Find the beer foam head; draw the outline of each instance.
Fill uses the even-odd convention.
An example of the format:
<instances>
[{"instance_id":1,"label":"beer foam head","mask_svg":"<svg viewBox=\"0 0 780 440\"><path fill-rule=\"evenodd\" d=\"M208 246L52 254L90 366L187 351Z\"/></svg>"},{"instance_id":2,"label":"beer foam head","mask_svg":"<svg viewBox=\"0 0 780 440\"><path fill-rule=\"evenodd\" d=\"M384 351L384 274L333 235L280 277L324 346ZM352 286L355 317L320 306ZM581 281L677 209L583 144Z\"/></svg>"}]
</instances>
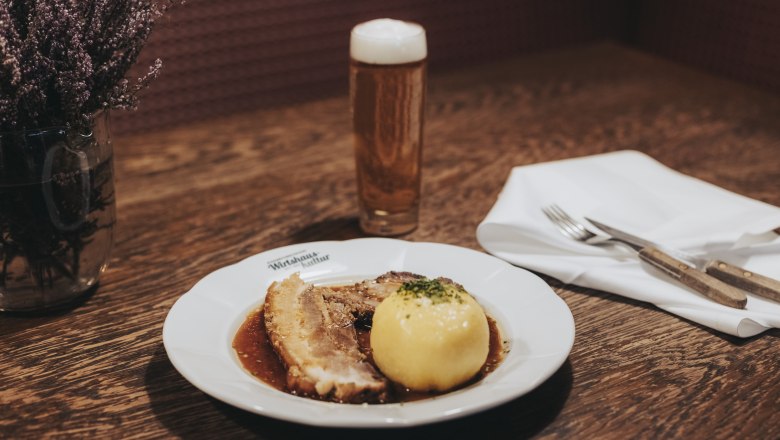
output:
<instances>
[{"instance_id":1,"label":"beer foam head","mask_svg":"<svg viewBox=\"0 0 780 440\"><path fill-rule=\"evenodd\" d=\"M415 62L425 59L427 55L427 49L425 31L419 24L386 18L368 21L357 25L351 31L350 52L351 58L357 61L372 64L401 64Z\"/></svg>"}]
</instances>

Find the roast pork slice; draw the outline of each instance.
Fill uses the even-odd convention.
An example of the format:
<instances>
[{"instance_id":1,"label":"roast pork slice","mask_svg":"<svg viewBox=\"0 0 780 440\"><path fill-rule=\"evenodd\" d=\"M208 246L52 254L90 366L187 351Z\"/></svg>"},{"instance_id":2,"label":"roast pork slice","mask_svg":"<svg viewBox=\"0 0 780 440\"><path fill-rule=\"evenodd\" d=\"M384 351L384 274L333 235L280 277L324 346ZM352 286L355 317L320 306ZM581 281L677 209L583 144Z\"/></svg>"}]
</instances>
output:
<instances>
[{"instance_id":1,"label":"roast pork slice","mask_svg":"<svg viewBox=\"0 0 780 440\"><path fill-rule=\"evenodd\" d=\"M386 401L388 384L386 379L368 362L365 355L360 351L354 326L355 316L346 301L327 301L326 298L347 297L347 290L339 292L327 287L317 287L303 282L298 275L294 275L269 287L265 302L265 318L268 336L275 350L287 368L287 384L289 389L297 394L339 402L356 403ZM358 299L352 303L363 304Z\"/></svg>"}]
</instances>

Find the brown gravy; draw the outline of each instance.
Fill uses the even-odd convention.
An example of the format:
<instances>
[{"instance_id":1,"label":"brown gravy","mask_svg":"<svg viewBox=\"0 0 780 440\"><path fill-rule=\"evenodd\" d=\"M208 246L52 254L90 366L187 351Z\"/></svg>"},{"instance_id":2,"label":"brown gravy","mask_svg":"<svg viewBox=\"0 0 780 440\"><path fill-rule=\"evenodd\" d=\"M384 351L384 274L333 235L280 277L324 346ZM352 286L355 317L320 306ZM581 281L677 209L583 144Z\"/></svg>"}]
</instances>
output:
<instances>
[{"instance_id":1,"label":"brown gravy","mask_svg":"<svg viewBox=\"0 0 780 440\"><path fill-rule=\"evenodd\" d=\"M267 384L281 391L291 393L286 384L286 369L273 348L267 336L266 331L263 311L261 307L250 313L235 335L232 345L236 352L241 363L246 370ZM455 389L464 388L481 380L498 366L503 359L506 351L496 322L488 316L490 333L489 352L487 360L475 377ZM444 394L447 392L424 392L412 391L397 383L391 382L392 388L390 400L385 403L409 402ZM358 340L361 350L368 357L368 361L374 365L371 355L370 342L370 329L356 325Z\"/></svg>"}]
</instances>

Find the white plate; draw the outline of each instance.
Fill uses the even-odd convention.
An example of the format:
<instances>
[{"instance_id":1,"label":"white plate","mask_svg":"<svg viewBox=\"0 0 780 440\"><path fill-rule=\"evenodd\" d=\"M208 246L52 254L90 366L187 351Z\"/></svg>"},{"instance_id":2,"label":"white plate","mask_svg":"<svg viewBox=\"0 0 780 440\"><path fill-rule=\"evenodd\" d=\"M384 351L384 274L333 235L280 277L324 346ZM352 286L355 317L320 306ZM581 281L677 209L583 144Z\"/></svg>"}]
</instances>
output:
<instances>
[{"instance_id":1,"label":"white plate","mask_svg":"<svg viewBox=\"0 0 780 440\"><path fill-rule=\"evenodd\" d=\"M209 274L178 300L167 315L163 331L164 346L173 365L190 382L204 392L231 405L265 416L309 425L351 427L381 427L408 426L447 420L493 407L529 392L547 379L563 364L571 349L574 338L574 322L568 307L541 279L529 272L481 252L445 244L417 243L381 238L297 244L264 252ZM498 323L504 340L508 340L510 352L496 370L474 385L433 398L400 404L351 405L317 401L284 393L265 384L243 369L231 345L235 333L249 312L261 304L269 284L299 271L306 282L324 283L372 278L390 270L408 271L431 277L446 276L463 285Z\"/></svg>"}]
</instances>

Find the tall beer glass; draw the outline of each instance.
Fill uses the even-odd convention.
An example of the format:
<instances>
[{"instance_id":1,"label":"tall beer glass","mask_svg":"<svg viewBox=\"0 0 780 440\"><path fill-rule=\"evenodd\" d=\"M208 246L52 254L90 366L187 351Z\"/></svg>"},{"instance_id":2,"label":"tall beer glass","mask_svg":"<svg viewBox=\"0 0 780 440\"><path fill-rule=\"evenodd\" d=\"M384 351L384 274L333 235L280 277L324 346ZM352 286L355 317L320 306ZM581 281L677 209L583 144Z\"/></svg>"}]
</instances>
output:
<instances>
[{"instance_id":1,"label":"tall beer glass","mask_svg":"<svg viewBox=\"0 0 780 440\"><path fill-rule=\"evenodd\" d=\"M427 47L424 29L418 24L388 19L378 19L359 24L351 31L350 52L350 89L361 228L368 234L386 236L404 234L417 228L421 183L421 166L423 139L424 105L426 90Z\"/></svg>"}]
</instances>

